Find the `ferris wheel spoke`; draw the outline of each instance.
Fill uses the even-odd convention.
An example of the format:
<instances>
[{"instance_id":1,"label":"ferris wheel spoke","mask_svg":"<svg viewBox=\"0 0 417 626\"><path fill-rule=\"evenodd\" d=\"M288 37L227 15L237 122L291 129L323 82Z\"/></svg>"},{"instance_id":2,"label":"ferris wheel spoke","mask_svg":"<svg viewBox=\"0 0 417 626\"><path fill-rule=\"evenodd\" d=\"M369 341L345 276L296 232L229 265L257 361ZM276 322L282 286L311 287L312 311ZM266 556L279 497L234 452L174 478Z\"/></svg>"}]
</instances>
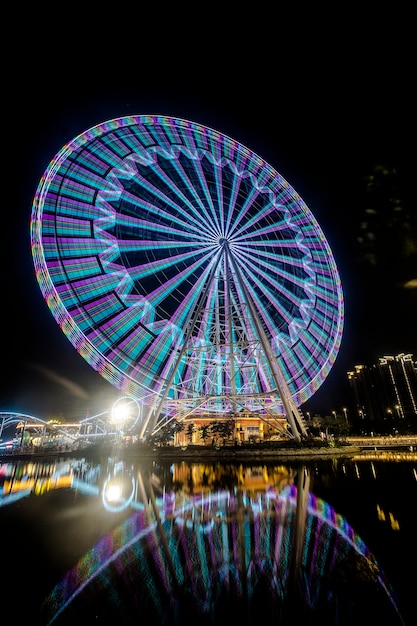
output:
<instances>
[{"instance_id":1,"label":"ferris wheel spoke","mask_svg":"<svg viewBox=\"0 0 417 626\"><path fill-rule=\"evenodd\" d=\"M210 231L205 229L205 225L201 223L192 224L188 216L182 212L182 214L176 218L175 222L164 220L159 216L158 220L153 220L149 219L149 215L142 215L143 219L122 215L117 222L117 231L118 239L128 239L139 232L143 232L153 236L156 241L165 240L168 242L173 239L180 241L186 240L187 241L206 242ZM109 226L111 229L112 225L110 222Z\"/></svg>"},{"instance_id":2,"label":"ferris wheel spoke","mask_svg":"<svg viewBox=\"0 0 417 626\"><path fill-rule=\"evenodd\" d=\"M142 231L154 233L158 240L162 236L174 236L178 238L194 236L198 239L202 239L203 235L216 237L217 233L210 226L210 222L204 221L195 217L193 207L189 207L181 203L174 203L171 199L159 198L159 203L155 202L151 203L150 202L144 203L135 196L130 196L129 206L124 199L123 209L126 213L117 218L117 224L118 230L129 229L138 232ZM171 207L171 213L165 209L166 205Z\"/></svg>"},{"instance_id":3,"label":"ferris wheel spoke","mask_svg":"<svg viewBox=\"0 0 417 626\"><path fill-rule=\"evenodd\" d=\"M270 288L259 279L259 272L254 273L249 265L245 264L242 268L245 278L246 286L249 292L270 332L273 336L279 332L289 334L289 328L294 319L296 310L299 310L299 302L295 301L290 300L282 287L279 291L272 292L273 281L267 280L271 283Z\"/></svg>"},{"instance_id":4,"label":"ferris wheel spoke","mask_svg":"<svg viewBox=\"0 0 417 626\"><path fill-rule=\"evenodd\" d=\"M187 261L194 260L193 268L198 267L198 262L195 261L196 258L201 257L204 264L212 255L212 251L206 246L198 252L196 249L190 250L188 245L188 252L173 254L171 250L175 250L179 246L170 247L164 243L160 246L154 243L153 248L150 241L148 246L143 246L141 251L149 250L154 252L164 250L165 254L162 258L154 259L146 259L146 263L142 263L138 265L129 265L130 273L131 278L136 281L151 275L157 277L159 272L167 272L178 267L188 267Z\"/></svg>"},{"instance_id":5,"label":"ferris wheel spoke","mask_svg":"<svg viewBox=\"0 0 417 626\"><path fill-rule=\"evenodd\" d=\"M279 220L268 220L269 211L271 214L276 208L271 205L267 212L263 210L248 219L240 228L236 230L230 235L235 242L244 242L248 240L255 243L258 240L261 244L265 244L270 239L275 242L280 239L291 239L292 236L295 236L295 232L290 230L288 225L283 218Z\"/></svg>"},{"instance_id":6,"label":"ferris wheel spoke","mask_svg":"<svg viewBox=\"0 0 417 626\"><path fill-rule=\"evenodd\" d=\"M243 267L252 269L253 274L253 278L257 277L267 284L270 284L273 290L277 289L277 283L288 295L290 300L295 303L302 299L308 299L309 295L306 289L309 283L307 272L301 272L301 265L299 269L291 267L288 261L273 262L269 256L268 261L264 260L260 257L255 261L256 257L254 251L239 249L235 255L237 260ZM289 285L286 289L284 285Z\"/></svg>"},{"instance_id":7,"label":"ferris wheel spoke","mask_svg":"<svg viewBox=\"0 0 417 626\"><path fill-rule=\"evenodd\" d=\"M223 232L219 226L215 217L214 208L211 202L208 206L204 199L206 192L201 185L201 171L196 172L192 161L186 172L183 164L177 161L172 165L180 177L190 199L187 205L187 218L195 224L200 231L202 227L210 237L217 238Z\"/></svg>"}]
</instances>

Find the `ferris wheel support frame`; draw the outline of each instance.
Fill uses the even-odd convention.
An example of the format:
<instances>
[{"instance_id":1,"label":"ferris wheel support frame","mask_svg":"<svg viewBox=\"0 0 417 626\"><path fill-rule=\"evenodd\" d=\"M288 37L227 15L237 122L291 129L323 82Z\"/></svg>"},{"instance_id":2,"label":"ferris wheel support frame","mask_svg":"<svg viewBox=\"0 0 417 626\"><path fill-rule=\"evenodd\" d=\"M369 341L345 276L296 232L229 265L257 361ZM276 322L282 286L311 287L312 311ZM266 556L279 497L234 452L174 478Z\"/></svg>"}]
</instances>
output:
<instances>
[{"instance_id":1,"label":"ferris wheel support frame","mask_svg":"<svg viewBox=\"0 0 417 626\"><path fill-rule=\"evenodd\" d=\"M221 258L221 251L220 251L215 262L214 262L210 271L206 286L201 294L200 299L195 312L191 308L188 315L186 325L187 330L182 347L169 377L166 383L164 391L157 404L154 414L152 416L152 406L150 409L146 420L143 422L139 437L142 439L150 423L152 433L156 426L176 374L180 365L181 359L187 349L188 341L191 336L202 308L205 301L205 293L214 279L215 273L220 262Z\"/></svg>"},{"instance_id":2,"label":"ferris wheel support frame","mask_svg":"<svg viewBox=\"0 0 417 626\"><path fill-rule=\"evenodd\" d=\"M254 304L243 280L238 266L229 250L228 242L224 241L223 245L227 259L230 258L237 280L245 296L260 342L269 365L278 391L284 406L285 412L285 416L290 425L293 436L298 441L307 436L307 432L299 411L293 400L284 376L274 355L261 323L255 309Z\"/></svg>"},{"instance_id":3,"label":"ferris wheel support frame","mask_svg":"<svg viewBox=\"0 0 417 626\"><path fill-rule=\"evenodd\" d=\"M292 397L284 376L269 343L251 297L242 278L240 270L229 249L226 238L222 243L221 251L211 269L206 285L196 309L190 311L187 326L188 330L182 346L170 375L166 383L163 394L159 396L153 415L151 406L147 417L143 422L139 437L144 438L147 428L154 432L174 379L180 365L181 359L187 349L187 345L205 301L205 295L215 277L215 273L223 254L226 267L231 267L235 273L236 279L245 297L259 341L273 376L277 391L282 401L285 411L284 415L291 429L291 434L297 442L308 435L301 415ZM233 347L231 347L230 359L229 363L232 373L231 380L234 380L233 372L234 366ZM230 284L229 273L225 278L229 297L230 297Z\"/></svg>"}]
</instances>

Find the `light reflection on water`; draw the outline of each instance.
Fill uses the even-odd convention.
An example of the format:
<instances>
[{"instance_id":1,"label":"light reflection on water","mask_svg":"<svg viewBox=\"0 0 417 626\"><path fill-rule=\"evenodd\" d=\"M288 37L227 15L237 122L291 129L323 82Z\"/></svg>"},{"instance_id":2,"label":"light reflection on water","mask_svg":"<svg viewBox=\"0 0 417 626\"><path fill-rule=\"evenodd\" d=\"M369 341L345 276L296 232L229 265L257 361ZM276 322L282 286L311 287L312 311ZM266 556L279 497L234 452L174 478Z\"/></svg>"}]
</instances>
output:
<instances>
[{"instance_id":1,"label":"light reflection on water","mask_svg":"<svg viewBox=\"0 0 417 626\"><path fill-rule=\"evenodd\" d=\"M242 624L255 624L261 614L264 624L288 624L302 618L310 624L358 624L381 619L381 624L406 624L407 601L403 610L397 590L385 571L384 556L375 537L380 534L382 542L407 530L407 518L385 499L390 489L404 491L404 475L416 496L416 472L414 459L389 462L362 456L356 459L306 463L252 465L216 463L141 463L115 456L96 462L85 459L63 459L48 463L16 462L0 464L0 519L3 510L18 506L21 498L29 501L53 491L73 494L85 507L83 516L77 520L79 534L86 528L94 539L86 550L51 584L36 624L108 623L114 619L120 624L136 623L139 614L143 624L222 624L231 611ZM71 500L57 514L68 518L68 540L76 536ZM372 541L364 540L357 524ZM93 527L105 519L108 527ZM41 523L33 518L31 526Z\"/></svg>"}]
</instances>

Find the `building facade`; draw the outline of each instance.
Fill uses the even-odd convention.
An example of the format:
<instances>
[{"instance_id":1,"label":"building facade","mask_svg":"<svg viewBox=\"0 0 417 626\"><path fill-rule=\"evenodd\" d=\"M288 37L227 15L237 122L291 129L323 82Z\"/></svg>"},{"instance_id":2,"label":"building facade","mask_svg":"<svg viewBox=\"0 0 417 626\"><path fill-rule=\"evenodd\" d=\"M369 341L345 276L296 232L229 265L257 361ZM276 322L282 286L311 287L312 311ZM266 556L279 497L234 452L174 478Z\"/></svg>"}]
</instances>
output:
<instances>
[{"instance_id":1,"label":"building facade","mask_svg":"<svg viewBox=\"0 0 417 626\"><path fill-rule=\"evenodd\" d=\"M183 430L176 432L174 439L175 445L204 444L221 445L228 443L258 442L275 438L285 437L287 421L284 415L271 416L254 414L247 410L243 410L235 417L220 415L214 419L212 415L188 415L182 422Z\"/></svg>"},{"instance_id":2,"label":"building facade","mask_svg":"<svg viewBox=\"0 0 417 626\"><path fill-rule=\"evenodd\" d=\"M404 420L414 424L417 420L417 364L413 359L413 355L402 353L396 356L386 356L379 358L379 362L370 366L362 365L356 365L353 371L348 372L348 378L352 393L356 419L362 419L379 421L388 419L397 420Z\"/></svg>"}]
</instances>

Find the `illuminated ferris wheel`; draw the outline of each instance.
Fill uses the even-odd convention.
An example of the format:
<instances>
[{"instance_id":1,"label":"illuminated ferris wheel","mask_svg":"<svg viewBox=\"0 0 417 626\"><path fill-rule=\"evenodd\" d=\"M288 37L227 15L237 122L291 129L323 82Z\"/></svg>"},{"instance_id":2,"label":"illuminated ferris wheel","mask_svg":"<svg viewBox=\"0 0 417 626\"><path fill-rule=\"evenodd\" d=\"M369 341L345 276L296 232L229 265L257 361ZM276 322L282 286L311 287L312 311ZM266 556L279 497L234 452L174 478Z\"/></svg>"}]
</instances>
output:
<instances>
[{"instance_id":1,"label":"illuminated ferris wheel","mask_svg":"<svg viewBox=\"0 0 417 626\"><path fill-rule=\"evenodd\" d=\"M159 116L130 116L107 121L84 132L62 148L49 165L37 188L32 210L31 236L34 264L41 291L58 325L85 360L112 384L147 407L143 428L153 429L161 416L183 416L190 413L235 414L243 409L265 415L286 415L292 433L305 433L299 406L311 397L328 376L339 350L343 329L343 295L338 271L328 242L309 208L283 177L255 153L233 139L214 130L186 120Z\"/></svg>"}]
</instances>

